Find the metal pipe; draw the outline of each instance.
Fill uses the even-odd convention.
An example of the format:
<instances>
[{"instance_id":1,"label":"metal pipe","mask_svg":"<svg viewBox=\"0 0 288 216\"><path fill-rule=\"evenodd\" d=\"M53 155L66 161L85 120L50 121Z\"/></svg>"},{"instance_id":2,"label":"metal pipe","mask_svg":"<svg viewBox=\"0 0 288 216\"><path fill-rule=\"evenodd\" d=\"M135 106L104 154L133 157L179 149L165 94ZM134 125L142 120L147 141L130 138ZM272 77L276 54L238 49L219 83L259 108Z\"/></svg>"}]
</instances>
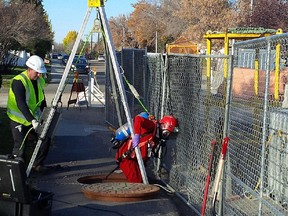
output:
<instances>
[{"instance_id":1,"label":"metal pipe","mask_svg":"<svg viewBox=\"0 0 288 216\"><path fill-rule=\"evenodd\" d=\"M271 43L272 42L268 41L267 50L266 68L265 85L264 104L263 111L263 117L262 140L261 159L261 164L260 181L261 179L260 186L260 193L259 206L259 210L258 215L261 216L262 209L263 189L264 183L263 185L265 166L265 156L266 148L267 128L268 112L269 92L270 72L270 61L271 47Z\"/></svg>"}]
</instances>

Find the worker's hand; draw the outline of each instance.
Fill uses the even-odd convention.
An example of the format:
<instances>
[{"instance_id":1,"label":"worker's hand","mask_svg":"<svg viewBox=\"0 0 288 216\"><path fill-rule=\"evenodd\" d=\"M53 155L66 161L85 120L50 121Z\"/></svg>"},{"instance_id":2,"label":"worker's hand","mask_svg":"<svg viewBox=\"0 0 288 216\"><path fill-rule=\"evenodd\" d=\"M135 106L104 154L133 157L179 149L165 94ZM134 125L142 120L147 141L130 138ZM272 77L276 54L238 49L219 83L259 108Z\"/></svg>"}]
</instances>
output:
<instances>
[{"instance_id":1,"label":"worker's hand","mask_svg":"<svg viewBox=\"0 0 288 216\"><path fill-rule=\"evenodd\" d=\"M138 147L138 145L140 141L140 135L139 134L135 134L133 138L132 139L132 146L134 149L137 145Z\"/></svg>"},{"instance_id":2,"label":"worker's hand","mask_svg":"<svg viewBox=\"0 0 288 216\"><path fill-rule=\"evenodd\" d=\"M39 122L37 120L33 119L32 122L31 122L34 130L38 130L37 129L39 125Z\"/></svg>"}]
</instances>

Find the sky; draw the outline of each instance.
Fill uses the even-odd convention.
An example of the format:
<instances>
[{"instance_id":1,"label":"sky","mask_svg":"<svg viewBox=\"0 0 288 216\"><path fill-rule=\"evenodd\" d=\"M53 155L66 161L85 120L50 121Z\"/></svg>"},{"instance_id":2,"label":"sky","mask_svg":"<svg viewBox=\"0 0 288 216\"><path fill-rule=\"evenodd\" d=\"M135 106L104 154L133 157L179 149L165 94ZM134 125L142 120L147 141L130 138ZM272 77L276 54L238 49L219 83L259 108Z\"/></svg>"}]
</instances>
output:
<instances>
[{"instance_id":1,"label":"sky","mask_svg":"<svg viewBox=\"0 0 288 216\"><path fill-rule=\"evenodd\" d=\"M66 36L69 31L75 31L79 32L80 28L85 16L88 7L87 4L88 0L43 0L43 4L46 11L52 24L52 28L54 32L54 41L61 44L63 40ZM111 17L116 17L120 15L129 15L134 9L131 4L134 4L138 2L138 0L107 0L105 4L105 11L108 20ZM96 11L97 10L93 9L88 21L85 31L83 35L83 39L86 39L85 35L88 35L93 25L94 20L96 17Z\"/></svg>"}]
</instances>

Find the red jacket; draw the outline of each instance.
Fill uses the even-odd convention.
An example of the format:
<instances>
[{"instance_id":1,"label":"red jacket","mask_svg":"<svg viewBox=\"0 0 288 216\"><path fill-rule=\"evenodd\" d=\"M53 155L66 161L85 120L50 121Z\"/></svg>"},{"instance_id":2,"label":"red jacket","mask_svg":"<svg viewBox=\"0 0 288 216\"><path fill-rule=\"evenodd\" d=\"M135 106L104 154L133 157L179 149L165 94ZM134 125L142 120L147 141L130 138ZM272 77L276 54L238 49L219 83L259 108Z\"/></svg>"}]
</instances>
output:
<instances>
[{"instance_id":1,"label":"red jacket","mask_svg":"<svg viewBox=\"0 0 288 216\"><path fill-rule=\"evenodd\" d=\"M134 134L140 134L140 142L138 146L139 146L144 163L148 158L148 143L150 142L152 148L156 148L156 137L155 137L157 129L157 121L153 120L146 119L140 116L136 116L134 119ZM116 154L116 160L117 160L122 157L123 154L131 148L131 144L132 138L130 137L118 150ZM135 158L135 152L133 151L128 158Z\"/></svg>"}]
</instances>

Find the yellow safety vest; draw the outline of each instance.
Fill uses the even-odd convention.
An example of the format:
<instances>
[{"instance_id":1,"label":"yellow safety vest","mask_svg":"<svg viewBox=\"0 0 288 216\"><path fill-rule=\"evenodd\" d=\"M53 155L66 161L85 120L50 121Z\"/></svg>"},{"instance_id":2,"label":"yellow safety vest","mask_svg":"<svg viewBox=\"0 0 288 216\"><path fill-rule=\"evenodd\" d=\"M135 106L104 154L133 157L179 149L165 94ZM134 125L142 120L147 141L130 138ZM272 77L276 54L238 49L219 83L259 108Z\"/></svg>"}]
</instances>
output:
<instances>
[{"instance_id":1,"label":"yellow safety vest","mask_svg":"<svg viewBox=\"0 0 288 216\"><path fill-rule=\"evenodd\" d=\"M16 98L14 93L12 89L12 84L13 80L20 80L25 88L26 96L26 103L31 113L34 117L35 119L39 119L41 112L40 108L41 104L44 99L44 93L45 81L43 77L39 77L37 80L38 94L38 103L36 100L36 96L34 88L32 83L27 74L27 70L16 76L11 80L9 93L8 95L7 110L7 114L10 119L23 125L28 126L32 123L27 121L27 120L19 109L17 105Z\"/></svg>"}]
</instances>

